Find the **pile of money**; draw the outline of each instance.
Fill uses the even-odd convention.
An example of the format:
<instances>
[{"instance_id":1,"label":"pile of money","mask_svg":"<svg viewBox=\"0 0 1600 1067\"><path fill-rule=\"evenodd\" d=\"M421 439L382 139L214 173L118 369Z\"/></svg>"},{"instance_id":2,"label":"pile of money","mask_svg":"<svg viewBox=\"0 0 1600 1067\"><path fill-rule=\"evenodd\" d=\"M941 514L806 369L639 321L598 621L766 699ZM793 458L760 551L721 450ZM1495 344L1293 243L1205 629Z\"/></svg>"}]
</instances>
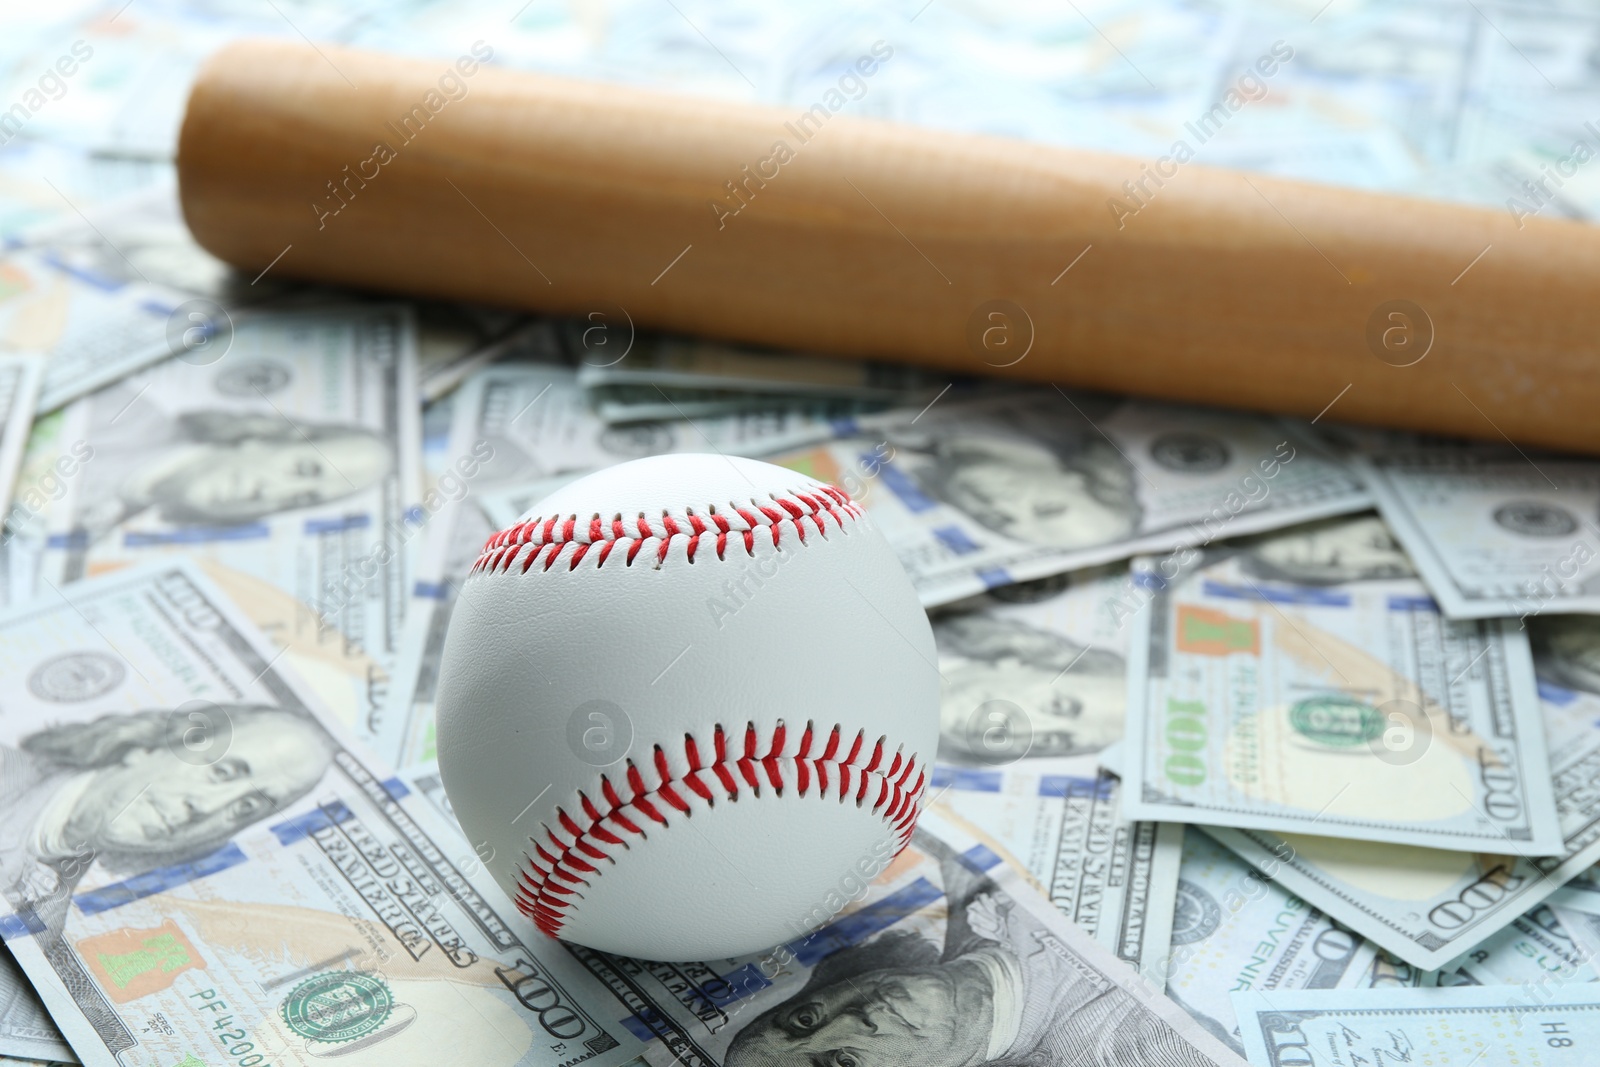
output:
<instances>
[{"instance_id":1,"label":"pile of money","mask_svg":"<svg viewBox=\"0 0 1600 1067\"><path fill-rule=\"evenodd\" d=\"M479 42L502 64L804 107L872 40L894 49L853 113L1156 157L1267 47L1293 55L1197 160L1582 220L1600 211L1599 17L1590 5L1085 0L1072 5L665 4L612 0L570 4L78 3L7 13L0 132L0 1067L11 1060L154 1067L344 1062L570 1065L1232 1065L1588 1063L1600 1018L1600 460L1533 453L1499 437L1487 414L1481 442L1443 441L1340 424L1338 398L1309 422L983 378L847 361L648 333L615 304L564 320L342 292L232 271L191 242L177 206L171 159L186 86L198 62L232 36L265 34L433 55ZM615 462L676 451L761 457L839 486L866 507L924 598L938 646L940 740L928 809L907 852L815 929L757 956L674 964L619 958L544 938L515 910L457 827L435 765L434 686L458 588L485 539L566 481Z\"/></svg>"}]
</instances>

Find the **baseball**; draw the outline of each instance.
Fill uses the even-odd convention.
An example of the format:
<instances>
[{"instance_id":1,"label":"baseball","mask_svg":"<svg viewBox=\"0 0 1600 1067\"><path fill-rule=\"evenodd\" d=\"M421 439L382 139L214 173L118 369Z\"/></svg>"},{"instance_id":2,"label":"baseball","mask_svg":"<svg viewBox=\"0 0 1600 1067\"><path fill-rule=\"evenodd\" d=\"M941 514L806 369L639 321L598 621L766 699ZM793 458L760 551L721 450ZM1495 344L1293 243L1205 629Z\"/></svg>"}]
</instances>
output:
<instances>
[{"instance_id":1,"label":"baseball","mask_svg":"<svg viewBox=\"0 0 1600 1067\"><path fill-rule=\"evenodd\" d=\"M514 525L490 537L460 592L445 643L437 689L437 750L443 782L461 826L500 885L545 934L595 949L665 962L737 956L793 940L836 916L908 842L928 783L938 732L939 677L931 628L905 573L864 510L839 489L775 465L718 454L645 458L591 474L549 495Z\"/></svg>"}]
</instances>

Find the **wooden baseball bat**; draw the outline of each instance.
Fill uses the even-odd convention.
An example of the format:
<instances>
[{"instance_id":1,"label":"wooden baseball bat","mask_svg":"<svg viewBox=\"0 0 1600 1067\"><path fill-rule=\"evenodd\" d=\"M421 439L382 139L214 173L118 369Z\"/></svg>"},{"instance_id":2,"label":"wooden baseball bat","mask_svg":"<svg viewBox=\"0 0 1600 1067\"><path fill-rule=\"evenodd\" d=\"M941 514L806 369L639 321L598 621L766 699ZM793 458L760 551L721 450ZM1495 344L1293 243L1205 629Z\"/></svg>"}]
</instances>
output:
<instances>
[{"instance_id":1,"label":"wooden baseball bat","mask_svg":"<svg viewBox=\"0 0 1600 1067\"><path fill-rule=\"evenodd\" d=\"M482 42L455 61L422 61L282 42L240 42L220 51L197 78L181 133L178 170L184 214L199 243L246 271L575 315L736 340L1161 397L1600 452L1600 229L1535 216L1531 200L1514 211L1479 209L1207 168L1202 139L1229 116L1214 109L1162 158L1148 160L852 118L844 92L826 94L810 109L727 103L492 68ZM854 93L892 66L892 46L879 42L840 83Z\"/></svg>"}]
</instances>

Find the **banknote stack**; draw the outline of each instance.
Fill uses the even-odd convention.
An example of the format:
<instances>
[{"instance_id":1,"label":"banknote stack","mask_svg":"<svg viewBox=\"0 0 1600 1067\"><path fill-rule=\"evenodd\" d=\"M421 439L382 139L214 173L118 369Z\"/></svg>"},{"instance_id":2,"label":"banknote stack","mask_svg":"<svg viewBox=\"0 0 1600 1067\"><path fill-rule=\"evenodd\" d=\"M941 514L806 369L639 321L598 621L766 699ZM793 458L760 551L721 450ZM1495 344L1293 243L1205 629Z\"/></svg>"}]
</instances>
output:
<instances>
[{"instance_id":1,"label":"banknote stack","mask_svg":"<svg viewBox=\"0 0 1600 1067\"><path fill-rule=\"evenodd\" d=\"M890 44L884 74L848 104L854 113L1157 157L1265 50L1293 57L1197 155L1199 161L1581 219L1599 214L1600 15L1589 5L1081 0L1071 5L534 3L69 3L6 13L0 155L0 1067L13 1060L153 1067L322 1063L571 1065L1131 1065L1590 1064L1600 1034L1600 460L1521 450L1485 423L1481 442L1444 441L1341 424L1338 398L1310 422L1107 395L921 370L646 332L615 304L563 319L342 292L234 272L192 244L178 211L171 158L186 85L203 56L232 36L266 34L431 55L479 39L499 63L803 108L834 84L865 41ZM755 957L670 964L611 956L544 938L503 895L457 827L435 765L434 686L458 587L484 541L568 480L619 461L676 451L757 456L840 486L866 507L923 597L938 645L940 740L928 809L907 852L817 929Z\"/></svg>"}]
</instances>

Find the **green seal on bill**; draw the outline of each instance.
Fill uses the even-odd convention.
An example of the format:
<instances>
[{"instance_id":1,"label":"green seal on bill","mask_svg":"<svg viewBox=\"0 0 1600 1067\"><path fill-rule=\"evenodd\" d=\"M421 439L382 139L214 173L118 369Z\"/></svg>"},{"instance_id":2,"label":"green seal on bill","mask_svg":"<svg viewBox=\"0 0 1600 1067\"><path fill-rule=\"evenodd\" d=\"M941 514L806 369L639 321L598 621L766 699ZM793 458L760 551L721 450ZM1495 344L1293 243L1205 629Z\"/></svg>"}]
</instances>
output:
<instances>
[{"instance_id":1,"label":"green seal on bill","mask_svg":"<svg viewBox=\"0 0 1600 1067\"><path fill-rule=\"evenodd\" d=\"M294 988L280 1007L280 1013L291 1030L307 1039L328 1043L348 1042L373 1033L385 1023L393 1011L395 1003L387 984L381 979L360 971L334 971L316 975L303 981Z\"/></svg>"},{"instance_id":2,"label":"green seal on bill","mask_svg":"<svg viewBox=\"0 0 1600 1067\"><path fill-rule=\"evenodd\" d=\"M1373 706L1351 698L1337 695L1323 695L1302 700L1293 705L1289 712L1290 722L1294 729L1311 741L1328 747L1345 748L1368 744L1383 734L1385 727L1384 716Z\"/></svg>"}]
</instances>

